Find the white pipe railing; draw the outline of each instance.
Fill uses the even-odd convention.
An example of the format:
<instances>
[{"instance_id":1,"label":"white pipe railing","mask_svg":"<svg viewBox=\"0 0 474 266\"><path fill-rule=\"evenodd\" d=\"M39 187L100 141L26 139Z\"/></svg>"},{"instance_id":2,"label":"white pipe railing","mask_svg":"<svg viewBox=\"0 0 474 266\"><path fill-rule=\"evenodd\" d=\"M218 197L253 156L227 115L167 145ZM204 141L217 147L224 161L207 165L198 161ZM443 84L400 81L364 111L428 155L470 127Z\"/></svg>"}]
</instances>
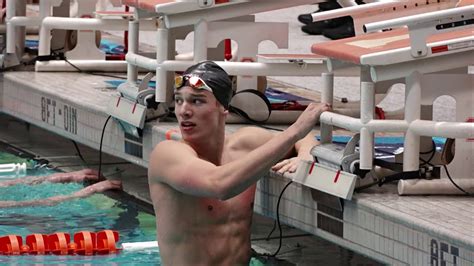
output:
<instances>
[{"instance_id":1,"label":"white pipe railing","mask_svg":"<svg viewBox=\"0 0 474 266\"><path fill-rule=\"evenodd\" d=\"M373 32L389 28L392 28L406 26L429 23L437 24L442 23L443 20L447 19L455 21L457 20L453 17L459 17L459 19L467 19L474 18L474 5L469 5L471 6L467 6L437 11L417 15L409 16L393 19L370 23L364 25L364 32Z\"/></svg>"},{"instance_id":2,"label":"white pipe railing","mask_svg":"<svg viewBox=\"0 0 474 266\"><path fill-rule=\"evenodd\" d=\"M131 20L133 21L129 21L129 28L128 47L128 52L134 53L138 53L139 41L139 22L136 20ZM137 66L136 66L132 64L127 64L127 81L131 83L135 83L137 81L138 77L138 73Z\"/></svg>"},{"instance_id":3,"label":"white pipe railing","mask_svg":"<svg viewBox=\"0 0 474 266\"><path fill-rule=\"evenodd\" d=\"M43 19L42 26L40 33L39 49L38 54L42 56L50 54L50 46L51 30L55 29L76 30L101 30L124 31L128 30L128 20L124 19L109 19L87 18L75 18L53 17L48 17ZM156 22L153 20L144 20L140 22L140 30L152 31L156 30Z\"/></svg>"},{"instance_id":4,"label":"white pipe railing","mask_svg":"<svg viewBox=\"0 0 474 266\"><path fill-rule=\"evenodd\" d=\"M434 179L430 180L422 179L404 180L400 180L398 184L398 191L399 195L457 195L464 195L464 192L455 187L451 181L445 177L441 179ZM474 178L463 177L465 178L456 178L456 184L464 189L467 193L474 193Z\"/></svg>"},{"instance_id":5,"label":"white pipe railing","mask_svg":"<svg viewBox=\"0 0 474 266\"><path fill-rule=\"evenodd\" d=\"M41 23L41 18L37 17L27 17L17 16L10 18L6 24L8 29L6 29L7 33L6 52L10 54L16 53L16 38L14 37L16 34L15 28L21 26L39 26Z\"/></svg>"},{"instance_id":6,"label":"white pipe railing","mask_svg":"<svg viewBox=\"0 0 474 266\"><path fill-rule=\"evenodd\" d=\"M435 136L449 138L474 138L474 123L462 122L442 122L422 120L412 121L409 128L418 135L423 136Z\"/></svg>"},{"instance_id":7,"label":"white pipe railing","mask_svg":"<svg viewBox=\"0 0 474 266\"><path fill-rule=\"evenodd\" d=\"M356 6L347 7L328 11L312 13L313 22L318 21L335 18L354 15L361 14L377 9L390 8L394 6L403 5L400 1L386 1L382 2L372 3Z\"/></svg>"},{"instance_id":8,"label":"white pipe railing","mask_svg":"<svg viewBox=\"0 0 474 266\"><path fill-rule=\"evenodd\" d=\"M320 118L321 122L329 124L355 132L357 132L364 127L373 132L405 132L409 130L413 131L416 134L422 136L433 136L449 138L474 138L474 123L464 122L440 122L424 120L417 120L410 123L404 120L372 120L365 124L362 123L360 119L330 112L324 112Z\"/></svg>"},{"instance_id":9,"label":"white pipe railing","mask_svg":"<svg viewBox=\"0 0 474 266\"><path fill-rule=\"evenodd\" d=\"M264 76L313 76L326 70L325 64L307 64L303 66L287 63L271 63L249 62L238 62L214 61L231 75L241 75ZM183 71L194 64L196 64L192 61L182 61L168 60L164 61L159 65L155 59L148 58L140 55L127 53L126 58L127 62L151 70L156 70L157 66L166 71Z\"/></svg>"},{"instance_id":10,"label":"white pipe railing","mask_svg":"<svg viewBox=\"0 0 474 266\"><path fill-rule=\"evenodd\" d=\"M125 72L127 69L127 62L123 61L87 60L67 60L71 63L69 63L64 60L52 60L48 61L37 61L35 65L35 71L40 72L58 71L65 72L75 72L79 71L70 64L72 64L78 68L83 71L90 71L113 72Z\"/></svg>"},{"instance_id":11,"label":"white pipe railing","mask_svg":"<svg viewBox=\"0 0 474 266\"><path fill-rule=\"evenodd\" d=\"M160 19L159 27L157 31L156 38L157 41L155 66L150 70L155 71L156 75L156 81L155 100L158 102L167 102L170 96L169 92L166 88L171 87L167 85L168 81L168 76L166 70L162 69L162 62L163 62L169 59L170 32L169 28L166 28L162 20ZM158 89L162 87L164 89Z\"/></svg>"},{"instance_id":12,"label":"white pipe railing","mask_svg":"<svg viewBox=\"0 0 474 266\"><path fill-rule=\"evenodd\" d=\"M404 120L372 120L363 125L360 119L347 116L330 112L325 112L321 114L320 121L324 123L332 125L355 132L359 132L361 128L367 128L371 132L406 132L409 127L408 123Z\"/></svg>"}]
</instances>

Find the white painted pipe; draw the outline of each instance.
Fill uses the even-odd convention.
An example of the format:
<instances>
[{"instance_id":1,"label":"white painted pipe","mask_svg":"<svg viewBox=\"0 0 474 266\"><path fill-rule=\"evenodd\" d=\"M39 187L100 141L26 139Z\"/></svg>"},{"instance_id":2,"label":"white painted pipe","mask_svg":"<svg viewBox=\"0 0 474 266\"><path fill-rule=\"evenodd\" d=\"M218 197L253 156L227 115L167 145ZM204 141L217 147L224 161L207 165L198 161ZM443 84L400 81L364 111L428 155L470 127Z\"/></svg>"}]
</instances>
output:
<instances>
[{"instance_id":1,"label":"white painted pipe","mask_svg":"<svg viewBox=\"0 0 474 266\"><path fill-rule=\"evenodd\" d=\"M158 242L156 241L147 241L143 242L138 242L122 243L122 249L126 251L140 250L147 249L155 248L158 249L159 247Z\"/></svg>"},{"instance_id":2,"label":"white painted pipe","mask_svg":"<svg viewBox=\"0 0 474 266\"><path fill-rule=\"evenodd\" d=\"M418 72L414 72L406 79L405 102L405 112L404 119L409 123L420 119L421 115L421 107L420 109L421 101L421 74ZM415 171L419 169L420 138L421 137L410 129L405 134L404 144L403 163L403 171Z\"/></svg>"},{"instance_id":3,"label":"white painted pipe","mask_svg":"<svg viewBox=\"0 0 474 266\"><path fill-rule=\"evenodd\" d=\"M398 181L398 194L401 195L458 195L465 194L452 184L450 180L446 178L438 179L428 180L424 179L402 180ZM474 178L458 178L453 180L455 183L469 193L474 193Z\"/></svg>"},{"instance_id":4,"label":"white painted pipe","mask_svg":"<svg viewBox=\"0 0 474 266\"><path fill-rule=\"evenodd\" d=\"M349 130L353 132L359 132L362 126L360 119L355 118L330 112L323 112L320 117L320 122L325 124L332 125L343 128Z\"/></svg>"},{"instance_id":5,"label":"white painted pipe","mask_svg":"<svg viewBox=\"0 0 474 266\"><path fill-rule=\"evenodd\" d=\"M124 31L128 29L128 20L122 19L109 19L87 18L76 18L54 17L48 17L43 19L42 26L40 32L39 55L42 56L50 54L50 48L51 30L54 29L77 30L101 30ZM156 30L156 22L153 20L144 20L140 22L140 29L148 31Z\"/></svg>"},{"instance_id":6,"label":"white painted pipe","mask_svg":"<svg viewBox=\"0 0 474 266\"><path fill-rule=\"evenodd\" d=\"M360 117L361 123L365 125L360 131L360 168L368 170L372 169L374 153L374 133L365 127L369 122L373 120L374 116L375 104L375 88L374 83L365 81L361 82L361 96L360 107L361 113Z\"/></svg>"},{"instance_id":7,"label":"white painted pipe","mask_svg":"<svg viewBox=\"0 0 474 266\"><path fill-rule=\"evenodd\" d=\"M138 53L139 41L139 22L136 20L132 20L129 22L128 41L128 52L134 53ZM127 80L129 83L133 83L137 82L138 76L138 70L136 65L130 64L126 64L128 65L127 70Z\"/></svg>"},{"instance_id":8,"label":"white painted pipe","mask_svg":"<svg viewBox=\"0 0 474 266\"><path fill-rule=\"evenodd\" d=\"M403 17L394 19L386 20L365 24L363 27L365 32L372 32L377 31L388 28L393 28L408 25L408 26L433 22L434 23L439 23L440 20L446 19L450 19L457 16L464 16L464 19L474 18L474 5L470 5L468 6L460 7L437 11L421 14Z\"/></svg>"},{"instance_id":9,"label":"white painted pipe","mask_svg":"<svg viewBox=\"0 0 474 266\"><path fill-rule=\"evenodd\" d=\"M93 60L67 60L71 63L83 71L89 71L112 72L125 72L127 69L127 63L124 61L115 61ZM40 72L58 71L65 72L75 72L79 71L64 60L51 60L49 61L37 61L35 65L35 71Z\"/></svg>"},{"instance_id":10,"label":"white painted pipe","mask_svg":"<svg viewBox=\"0 0 474 266\"><path fill-rule=\"evenodd\" d=\"M36 17L24 17L16 16L10 19L9 19L7 23L6 22L7 28L7 35L6 52L12 54L16 53L16 37L15 39L16 33L16 27L23 26L37 26L41 24L41 19Z\"/></svg>"},{"instance_id":11,"label":"white painted pipe","mask_svg":"<svg viewBox=\"0 0 474 266\"><path fill-rule=\"evenodd\" d=\"M15 26L39 26L41 19L38 17L29 17L17 16L12 18L11 18L8 23L10 23Z\"/></svg>"},{"instance_id":12,"label":"white painted pipe","mask_svg":"<svg viewBox=\"0 0 474 266\"><path fill-rule=\"evenodd\" d=\"M207 59L208 57L207 53L208 49L208 43L207 39L208 33L208 23L206 20L202 19L194 26L194 62L197 63Z\"/></svg>"},{"instance_id":13,"label":"white painted pipe","mask_svg":"<svg viewBox=\"0 0 474 266\"><path fill-rule=\"evenodd\" d=\"M327 103L333 106L334 98L334 74L332 73L322 73L321 77L323 82L321 94L321 102L323 103ZM332 141L332 136L333 126L325 123L320 122L320 127L321 137L320 142L324 144L325 143L331 143Z\"/></svg>"},{"instance_id":14,"label":"white painted pipe","mask_svg":"<svg viewBox=\"0 0 474 266\"><path fill-rule=\"evenodd\" d=\"M404 120L372 120L366 124L364 126L372 132L405 132L408 128L408 123Z\"/></svg>"},{"instance_id":15,"label":"white painted pipe","mask_svg":"<svg viewBox=\"0 0 474 266\"><path fill-rule=\"evenodd\" d=\"M383 1L385 2L371 3L367 4L358 6L354 6L337 9L323 12L319 12L313 13L311 15L313 19L313 22L318 21L335 18L345 16L350 16L356 14L364 13L368 11L372 11L376 9L380 9L390 7L392 7L400 2L397 1Z\"/></svg>"},{"instance_id":16,"label":"white painted pipe","mask_svg":"<svg viewBox=\"0 0 474 266\"><path fill-rule=\"evenodd\" d=\"M20 3L19 2L21 1L11 0L7 0L6 3L6 20L7 22L16 15L16 2Z\"/></svg>"},{"instance_id":17,"label":"white painted pipe","mask_svg":"<svg viewBox=\"0 0 474 266\"><path fill-rule=\"evenodd\" d=\"M371 132L406 132L408 129L408 123L404 120L372 120L366 124L362 124L360 119L347 116L330 112L325 112L321 114L320 120L321 122L329 124L352 131L353 132L358 132L363 127L367 128Z\"/></svg>"},{"instance_id":18,"label":"white painted pipe","mask_svg":"<svg viewBox=\"0 0 474 266\"><path fill-rule=\"evenodd\" d=\"M235 75L270 76L313 76L326 70L325 66L321 64L308 64L303 67L296 64L286 63L270 63L248 62L238 62L214 61L219 65L230 75ZM159 65L156 60L139 55L128 53L126 57L127 62L137 65L150 70L155 70ZM161 63L160 66L167 71L183 71L195 63L192 61L184 61L166 60Z\"/></svg>"},{"instance_id":19,"label":"white painted pipe","mask_svg":"<svg viewBox=\"0 0 474 266\"><path fill-rule=\"evenodd\" d=\"M372 169L373 164L374 152L374 133L369 131L367 128L364 127L360 129L359 151L360 159L359 165L360 169L368 170Z\"/></svg>"},{"instance_id":20,"label":"white painted pipe","mask_svg":"<svg viewBox=\"0 0 474 266\"><path fill-rule=\"evenodd\" d=\"M162 63L169 59L168 56L170 36L170 32L168 28L160 21L156 36L157 40L156 55L155 65L151 70L156 72L156 79L155 102L167 102L168 96L168 89L167 70L163 67Z\"/></svg>"},{"instance_id":21,"label":"white painted pipe","mask_svg":"<svg viewBox=\"0 0 474 266\"><path fill-rule=\"evenodd\" d=\"M158 64L156 59L151 58L133 53L129 51L126 55L126 62L129 64L142 67L148 70L153 71L157 69Z\"/></svg>"},{"instance_id":22,"label":"white painted pipe","mask_svg":"<svg viewBox=\"0 0 474 266\"><path fill-rule=\"evenodd\" d=\"M15 17L18 16L24 17L26 14L26 0L6 0L6 17L5 22L7 26L6 28L7 34L7 39L6 43L7 53L16 53L16 49L15 45L18 41L20 50L23 51L24 45L25 36L20 32L15 29L15 27L9 26L9 21ZM11 46L13 42L13 47Z\"/></svg>"},{"instance_id":23,"label":"white painted pipe","mask_svg":"<svg viewBox=\"0 0 474 266\"><path fill-rule=\"evenodd\" d=\"M37 35L39 34L39 28L37 27L27 27L26 30L26 34ZM0 24L0 34L6 34L6 28L7 28L5 24Z\"/></svg>"},{"instance_id":24,"label":"white painted pipe","mask_svg":"<svg viewBox=\"0 0 474 266\"><path fill-rule=\"evenodd\" d=\"M474 138L474 123L460 122L440 122L424 120L419 120L411 122L409 129L418 135L423 136L433 136L449 138Z\"/></svg>"}]
</instances>

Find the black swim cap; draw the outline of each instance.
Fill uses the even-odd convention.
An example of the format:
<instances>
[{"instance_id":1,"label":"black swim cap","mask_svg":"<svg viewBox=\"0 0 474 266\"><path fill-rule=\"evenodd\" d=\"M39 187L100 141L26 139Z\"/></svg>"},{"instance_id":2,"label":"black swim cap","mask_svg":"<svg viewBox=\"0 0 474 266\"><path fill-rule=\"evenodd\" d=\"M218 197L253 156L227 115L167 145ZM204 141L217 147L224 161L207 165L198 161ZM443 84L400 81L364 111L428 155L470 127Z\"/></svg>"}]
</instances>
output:
<instances>
[{"instance_id":1,"label":"black swim cap","mask_svg":"<svg viewBox=\"0 0 474 266\"><path fill-rule=\"evenodd\" d=\"M187 68L183 74L183 76L196 76L203 80L206 85L212 89L213 94L219 103L221 103L228 110L232 95L233 97L232 83L226 71L218 65L212 61L204 61Z\"/></svg>"}]
</instances>

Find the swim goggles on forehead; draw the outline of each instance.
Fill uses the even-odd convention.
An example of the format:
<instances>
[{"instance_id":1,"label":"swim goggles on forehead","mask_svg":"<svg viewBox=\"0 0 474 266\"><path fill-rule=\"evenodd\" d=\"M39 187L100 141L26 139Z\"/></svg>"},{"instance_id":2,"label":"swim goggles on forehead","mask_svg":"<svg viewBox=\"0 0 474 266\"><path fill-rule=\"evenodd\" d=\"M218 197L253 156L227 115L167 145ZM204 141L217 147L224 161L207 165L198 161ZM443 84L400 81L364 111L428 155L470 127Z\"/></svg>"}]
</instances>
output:
<instances>
[{"instance_id":1,"label":"swim goggles on forehead","mask_svg":"<svg viewBox=\"0 0 474 266\"><path fill-rule=\"evenodd\" d=\"M212 90L200 77L191 75L183 75L179 76L175 76L175 80L174 89L177 90L181 88L186 85L187 85L195 89L203 89L212 92Z\"/></svg>"}]
</instances>

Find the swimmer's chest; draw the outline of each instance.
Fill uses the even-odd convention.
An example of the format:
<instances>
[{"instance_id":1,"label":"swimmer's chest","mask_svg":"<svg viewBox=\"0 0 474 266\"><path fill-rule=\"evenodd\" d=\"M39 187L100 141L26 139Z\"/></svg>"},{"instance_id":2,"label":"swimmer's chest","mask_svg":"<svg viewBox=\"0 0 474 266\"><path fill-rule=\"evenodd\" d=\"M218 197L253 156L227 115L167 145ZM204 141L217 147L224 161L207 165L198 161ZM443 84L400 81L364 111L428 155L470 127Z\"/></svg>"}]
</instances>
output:
<instances>
[{"instance_id":1,"label":"swimmer's chest","mask_svg":"<svg viewBox=\"0 0 474 266\"><path fill-rule=\"evenodd\" d=\"M241 219L249 216L253 212L253 208L255 192L255 186L252 186L242 193L230 199L226 200L222 200L207 198L201 198L197 199L197 207L196 211L200 213L206 217L219 220L220 219L226 220L233 219Z\"/></svg>"}]
</instances>

